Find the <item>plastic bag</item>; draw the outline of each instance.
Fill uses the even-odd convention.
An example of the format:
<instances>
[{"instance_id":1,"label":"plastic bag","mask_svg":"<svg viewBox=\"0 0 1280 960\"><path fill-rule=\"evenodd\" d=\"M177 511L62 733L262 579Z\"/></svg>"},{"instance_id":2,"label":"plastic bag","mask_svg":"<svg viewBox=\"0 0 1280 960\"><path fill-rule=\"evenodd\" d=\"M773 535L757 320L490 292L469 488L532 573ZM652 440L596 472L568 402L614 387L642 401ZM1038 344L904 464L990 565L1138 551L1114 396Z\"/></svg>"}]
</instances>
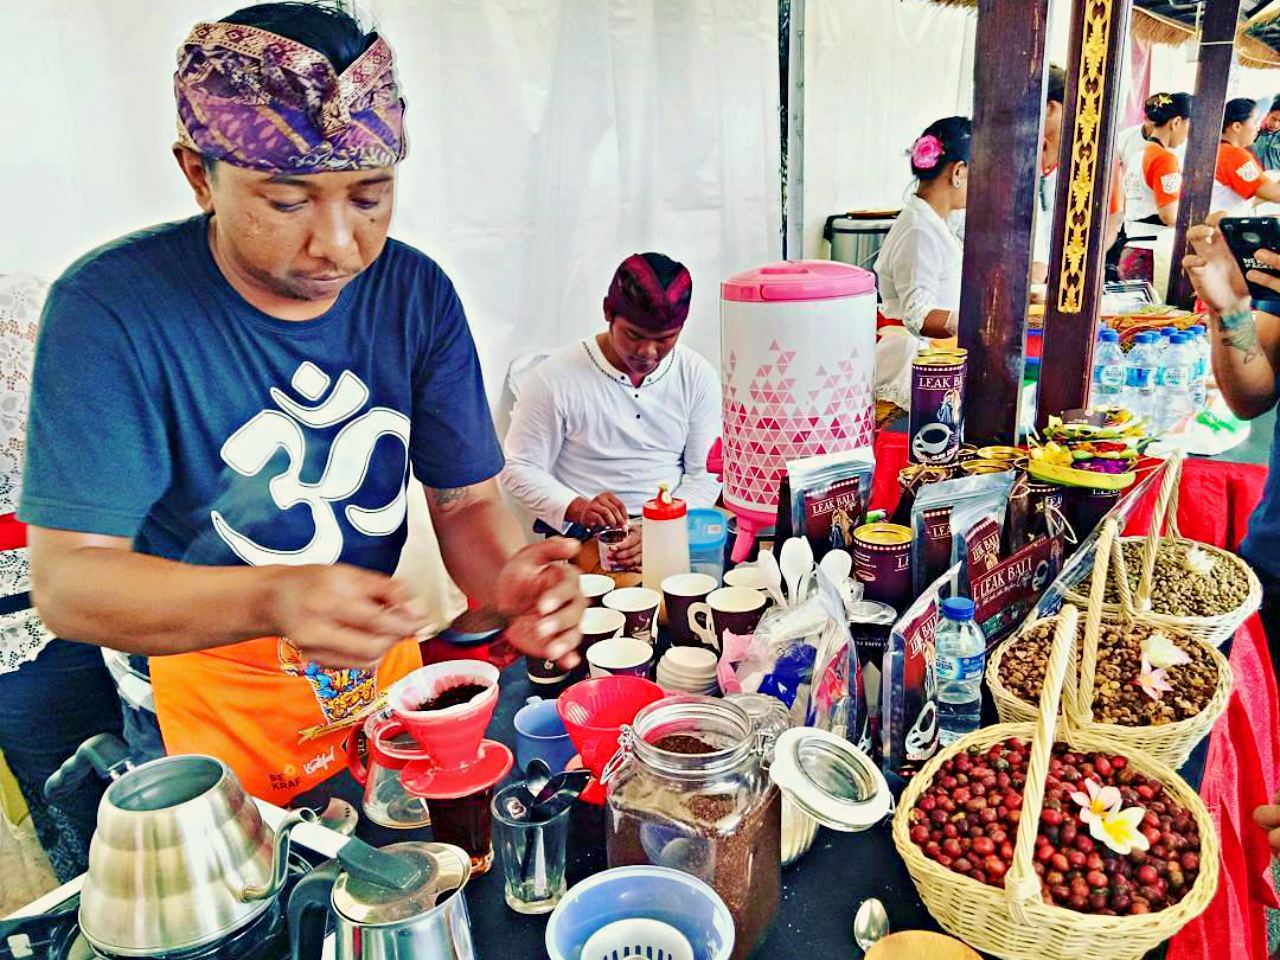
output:
<instances>
[{"instance_id":1,"label":"plastic bag","mask_svg":"<svg viewBox=\"0 0 1280 960\"><path fill-rule=\"evenodd\" d=\"M953 564L952 516L957 509L964 515L975 517L996 510L1002 519L1014 477L1008 472L971 476L928 485L918 493L912 508L911 524L912 536L912 570L914 591L918 597Z\"/></svg>"},{"instance_id":2,"label":"plastic bag","mask_svg":"<svg viewBox=\"0 0 1280 960\"><path fill-rule=\"evenodd\" d=\"M936 752L938 744L938 721L935 638L942 600L955 594L959 565L952 567L925 590L893 627L885 654L880 702L882 764L887 771L906 777L920 769Z\"/></svg>"}]
</instances>

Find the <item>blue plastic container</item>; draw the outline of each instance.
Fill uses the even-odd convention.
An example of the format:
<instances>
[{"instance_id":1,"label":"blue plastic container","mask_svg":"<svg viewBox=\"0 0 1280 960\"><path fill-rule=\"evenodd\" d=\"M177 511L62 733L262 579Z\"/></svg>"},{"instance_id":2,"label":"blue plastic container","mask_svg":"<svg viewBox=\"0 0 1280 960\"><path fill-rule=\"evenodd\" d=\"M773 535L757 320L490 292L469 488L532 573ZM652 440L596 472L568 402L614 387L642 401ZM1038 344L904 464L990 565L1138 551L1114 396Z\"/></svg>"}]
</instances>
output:
<instances>
[{"instance_id":1,"label":"blue plastic container","mask_svg":"<svg viewBox=\"0 0 1280 960\"><path fill-rule=\"evenodd\" d=\"M633 917L643 917L669 924L683 933L693 947L695 960L728 960L734 947L735 933L731 914L720 897L703 881L673 869L653 866L633 866L610 869L582 881L571 888L552 913L545 932L545 944L551 960L582 960L582 948L593 933L610 923Z\"/></svg>"},{"instance_id":2,"label":"blue plastic container","mask_svg":"<svg viewBox=\"0 0 1280 960\"><path fill-rule=\"evenodd\" d=\"M725 547L728 534L728 520L725 514L713 508L695 508L688 511L688 534L691 572L709 574L719 583L723 576Z\"/></svg>"}]
</instances>

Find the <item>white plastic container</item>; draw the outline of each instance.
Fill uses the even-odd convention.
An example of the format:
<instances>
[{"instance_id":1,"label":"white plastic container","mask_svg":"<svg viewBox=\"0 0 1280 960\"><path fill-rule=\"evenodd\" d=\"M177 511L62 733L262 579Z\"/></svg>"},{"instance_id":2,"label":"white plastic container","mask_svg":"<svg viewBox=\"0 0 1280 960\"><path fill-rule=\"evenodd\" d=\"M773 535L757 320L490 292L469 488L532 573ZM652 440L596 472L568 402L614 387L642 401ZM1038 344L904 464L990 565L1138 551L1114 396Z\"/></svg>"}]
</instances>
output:
<instances>
[{"instance_id":1,"label":"white plastic container","mask_svg":"<svg viewBox=\"0 0 1280 960\"><path fill-rule=\"evenodd\" d=\"M730 278L721 284L721 340L723 400L724 505L738 517L734 561L744 560L756 530L774 524L780 481L788 461L872 445L874 429L875 339L875 278L871 272L833 261L789 261L760 267Z\"/></svg>"},{"instance_id":2,"label":"white plastic container","mask_svg":"<svg viewBox=\"0 0 1280 960\"><path fill-rule=\"evenodd\" d=\"M656 498L646 502L643 508L642 543L643 550L642 575L644 586L661 594L661 584L667 577L690 572L690 564L687 509L685 501L672 497L667 486L662 484Z\"/></svg>"}]
</instances>

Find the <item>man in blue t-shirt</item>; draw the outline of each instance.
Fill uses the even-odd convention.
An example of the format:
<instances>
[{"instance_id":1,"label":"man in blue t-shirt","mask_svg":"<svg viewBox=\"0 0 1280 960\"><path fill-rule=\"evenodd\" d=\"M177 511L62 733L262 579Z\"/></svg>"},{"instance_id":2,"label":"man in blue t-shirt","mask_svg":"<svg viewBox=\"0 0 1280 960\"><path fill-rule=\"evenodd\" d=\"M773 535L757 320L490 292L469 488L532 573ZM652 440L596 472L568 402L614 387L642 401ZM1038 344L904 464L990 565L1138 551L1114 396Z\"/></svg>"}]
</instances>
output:
<instances>
[{"instance_id":1,"label":"man in blue t-shirt","mask_svg":"<svg viewBox=\"0 0 1280 960\"><path fill-rule=\"evenodd\" d=\"M168 752L210 752L229 763L253 793L282 803L334 773L335 746L386 685L419 664L412 637L425 623L404 585L391 580L405 537L409 467L424 486L446 566L463 591L504 619L514 645L539 657L575 662L582 599L563 564L577 545L559 540L526 548L519 528L500 503L495 477L504 465L488 410L477 355L458 296L442 269L421 253L388 237L397 162L404 154L403 111L388 45L333 8L281 3L256 6L194 29L180 49L175 84L179 118L178 162L203 213L121 239L86 256L67 270L50 291L37 354L21 517L29 524L34 596L42 616L56 633L150 657L157 712Z\"/></svg>"}]
</instances>

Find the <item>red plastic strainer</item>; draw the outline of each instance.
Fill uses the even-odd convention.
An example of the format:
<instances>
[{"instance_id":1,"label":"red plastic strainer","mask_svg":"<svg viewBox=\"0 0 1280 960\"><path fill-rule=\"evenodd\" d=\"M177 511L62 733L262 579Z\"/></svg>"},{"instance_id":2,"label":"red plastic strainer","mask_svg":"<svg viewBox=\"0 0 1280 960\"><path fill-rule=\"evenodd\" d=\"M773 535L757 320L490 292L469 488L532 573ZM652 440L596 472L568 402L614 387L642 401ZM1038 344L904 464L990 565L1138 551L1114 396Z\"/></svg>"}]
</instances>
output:
<instances>
[{"instance_id":1,"label":"red plastic strainer","mask_svg":"<svg viewBox=\"0 0 1280 960\"><path fill-rule=\"evenodd\" d=\"M643 678L628 676L609 676L585 680L569 688L558 698L557 709L571 739L580 752L583 766L593 774L592 787L596 785L608 762L617 751L621 725L632 723L641 708L664 698L666 694L660 686Z\"/></svg>"}]
</instances>

